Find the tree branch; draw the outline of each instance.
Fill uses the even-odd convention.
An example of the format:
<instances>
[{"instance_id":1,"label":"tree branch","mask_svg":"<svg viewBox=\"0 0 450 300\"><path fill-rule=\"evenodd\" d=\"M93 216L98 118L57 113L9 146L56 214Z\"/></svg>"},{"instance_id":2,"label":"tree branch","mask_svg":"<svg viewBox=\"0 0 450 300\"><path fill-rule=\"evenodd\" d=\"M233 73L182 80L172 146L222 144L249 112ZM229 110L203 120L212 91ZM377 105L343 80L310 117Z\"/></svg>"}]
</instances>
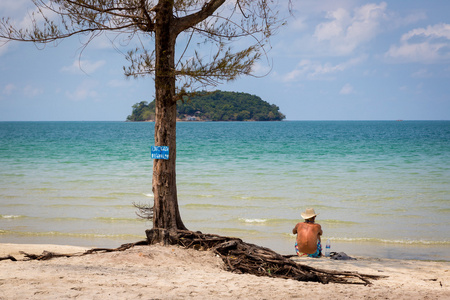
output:
<instances>
[{"instance_id":1,"label":"tree branch","mask_svg":"<svg viewBox=\"0 0 450 300\"><path fill-rule=\"evenodd\" d=\"M221 6L225 3L225 0L212 0L209 2L205 3L201 10L197 12L187 16L180 18L175 19L175 31L177 35L182 32L195 25L203 21L210 16Z\"/></svg>"},{"instance_id":2,"label":"tree branch","mask_svg":"<svg viewBox=\"0 0 450 300\"><path fill-rule=\"evenodd\" d=\"M146 6L145 0L140 0L140 3L141 17L146 20L146 24L145 25L141 24L141 26L139 26L140 29L145 32L154 32L154 25L155 25L149 14L149 11L147 11ZM150 11L155 11L157 7L153 7Z\"/></svg>"}]
</instances>

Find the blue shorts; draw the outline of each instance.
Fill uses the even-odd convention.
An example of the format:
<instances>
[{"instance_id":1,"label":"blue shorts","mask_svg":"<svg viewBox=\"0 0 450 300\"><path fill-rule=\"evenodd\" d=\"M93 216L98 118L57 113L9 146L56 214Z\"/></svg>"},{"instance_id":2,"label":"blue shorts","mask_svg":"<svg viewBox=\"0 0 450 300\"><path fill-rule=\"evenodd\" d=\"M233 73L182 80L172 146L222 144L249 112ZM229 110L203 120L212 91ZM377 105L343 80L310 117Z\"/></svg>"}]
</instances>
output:
<instances>
[{"instance_id":1,"label":"blue shorts","mask_svg":"<svg viewBox=\"0 0 450 300\"><path fill-rule=\"evenodd\" d=\"M317 245L317 249L315 253L311 254L303 253L299 251L297 242L295 242L295 247L297 255L301 257L304 256L315 258L317 258L321 256L321 253L322 249L320 240L318 240Z\"/></svg>"}]
</instances>

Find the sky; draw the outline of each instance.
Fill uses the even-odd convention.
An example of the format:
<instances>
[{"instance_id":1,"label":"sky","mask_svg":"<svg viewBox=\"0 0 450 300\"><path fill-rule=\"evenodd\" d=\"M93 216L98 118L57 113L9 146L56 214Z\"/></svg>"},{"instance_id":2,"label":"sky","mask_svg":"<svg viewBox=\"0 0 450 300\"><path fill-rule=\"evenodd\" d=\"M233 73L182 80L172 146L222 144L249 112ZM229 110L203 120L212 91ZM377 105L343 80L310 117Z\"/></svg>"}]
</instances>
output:
<instances>
[{"instance_id":1,"label":"sky","mask_svg":"<svg viewBox=\"0 0 450 300\"><path fill-rule=\"evenodd\" d=\"M248 93L258 96L269 103L277 105L288 120L450 120L450 0L397 0L375 1L349 0L294 0L292 17L285 13L288 22L272 38L266 57L254 67L257 77L242 77L233 82L219 85L215 89ZM123 53L132 48L132 43L113 48L109 42L110 36L102 35L83 50L80 37L73 37L57 44L38 45L16 42L0 43L0 121L125 121L135 103L154 100L154 82L151 77L135 79L124 77L123 67L128 65ZM24 25L33 8L30 0L1 0L0 5L0 17L9 17Z\"/></svg>"}]
</instances>

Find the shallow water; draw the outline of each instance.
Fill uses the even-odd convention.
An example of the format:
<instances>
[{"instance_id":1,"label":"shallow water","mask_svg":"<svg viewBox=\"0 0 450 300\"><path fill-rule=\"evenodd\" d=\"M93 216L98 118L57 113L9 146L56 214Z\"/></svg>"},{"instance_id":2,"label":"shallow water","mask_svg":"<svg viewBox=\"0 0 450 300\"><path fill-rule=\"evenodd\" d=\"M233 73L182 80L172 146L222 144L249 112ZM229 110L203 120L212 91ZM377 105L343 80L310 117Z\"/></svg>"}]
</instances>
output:
<instances>
[{"instance_id":1,"label":"shallow water","mask_svg":"<svg viewBox=\"0 0 450 300\"><path fill-rule=\"evenodd\" d=\"M344 251L350 255L449 260L450 225L450 121L363 122L359 121L319 122L289 122L177 123L177 189L182 218L188 229L239 237L284 253L293 253L294 236L290 232L300 218L300 213L308 207L314 207L319 214L317 220L323 227L325 240L330 238L333 251ZM0 122L0 242L58 243L89 246L113 246L146 238L144 232L152 223L137 218L132 203L152 203L151 184L152 162L150 156L154 127L152 123L98 122Z\"/></svg>"}]
</instances>

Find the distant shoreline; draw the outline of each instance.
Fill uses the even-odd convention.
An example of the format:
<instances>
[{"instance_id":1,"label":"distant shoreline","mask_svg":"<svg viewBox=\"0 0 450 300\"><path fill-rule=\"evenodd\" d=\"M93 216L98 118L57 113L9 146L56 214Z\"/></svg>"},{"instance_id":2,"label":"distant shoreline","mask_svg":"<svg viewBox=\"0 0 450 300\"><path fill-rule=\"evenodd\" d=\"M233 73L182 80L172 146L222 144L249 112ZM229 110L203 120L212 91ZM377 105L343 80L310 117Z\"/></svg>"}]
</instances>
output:
<instances>
[{"instance_id":1,"label":"distant shoreline","mask_svg":"<svg viewBox=\"0 0 450 300\"><path fill-rule=\"evenodd\" d=\"M273 122L282 122L287 120L274 120L262 121L250 120L240 121L230 120L222 121L204 120L188 120L178 119L175 121L180 122L192 123L199 122L217 122L215 123L222 122L232 122L236 123L253 122L262 122L266 123ZM136 123L155 122L155 120L136 121L131 121L127 120L124 122L132 123Z\"/></svg>"},{"instance_id":2,"label":"distant shoreline","mask_svg":"<svg viewBox=\"0 0 450 300\"><path fill-rule=\"evenodd\" d=\"M58 122L62 123L66 122L67 123L72 122L76 123L77 122L81 123L84 122L88 123L89 122L104 122L131 123L135 123L156 122L154 121L140 121L118 120L0 120L0 123L38 123L53 122L58 123ZM202 121L205 122L232 122L236 123L251 122L264 122L262 123L279 122L399 122L396 120L293 120L283 119L285 120L269 121ZM450 120L402 120L402 122L406 123L411 122L450 122ZM188 122L201 122L199 121L185 121Z\"/></svg>"}]
</instances>

